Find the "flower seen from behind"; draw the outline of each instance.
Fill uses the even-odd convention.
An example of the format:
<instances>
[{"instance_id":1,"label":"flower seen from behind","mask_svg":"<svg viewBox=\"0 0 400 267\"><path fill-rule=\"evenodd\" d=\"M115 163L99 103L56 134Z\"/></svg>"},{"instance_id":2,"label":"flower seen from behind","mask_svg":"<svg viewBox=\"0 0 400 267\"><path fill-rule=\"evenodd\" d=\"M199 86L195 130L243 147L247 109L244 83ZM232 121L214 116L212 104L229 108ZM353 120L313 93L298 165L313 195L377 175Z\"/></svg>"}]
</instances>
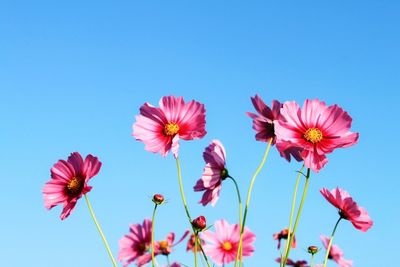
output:
<instances>
[{"instance_id":1,"label":"flower seen from behind","mask_svg":"<svg viewBox=\"0 0 400 267\"><path fill-rule=\"evenodd\" d=\"M343 252L337 245L332 245L330 249L329 255L328 258L335 261L340 267L351 267L352 265L352 261L343 258L344 253ZM324 236L320 236L320 238L325 249L327 249L330 240L328 237Z\"/></svg>"},{"instance_id":2,"label":"flower seen from behind","mask_svg":"<svg viewBox=\"0 0 400 267\"><path fill-rule=\"evenodd\" d=\"M179 143L179 139L188 140L198 139L204 137L206 133L205 126L205 110L204 105L193 100L189 102L185 103L183 97L165 96L159 102L159 107L155 107L147 103L141 106L140 111L140 115L136 116L136 121L133 125L133 136L138 140L144 142L146 150L155 153L159 153L165 157L171 149L175 157L178 157Z\"/></svg>"},{"instance_id":3,"label":"flower seen from behind","mask_svg":"<svg viewBox=\"0 0 400 267\"><path fill-rule=\"evenodd\" d=\"M323 187L320 191L325 198L329 202L334 206L339 209L339 213L342 218L350 221L356 229L363 231L361 232L365 232L373 226L373 222L369 216L367 211L362 207L358 206L356 202L352 198L349 193L344 190L340 188L336 188L330 191Z\"/></svg>"},{"instance_id":4,"label":"flower seen from behind","mask_svg":"<svg viewBox=\"0 0 400 267\"><path fill-rule=\"evenodd\" d=\"M276 233L273 235L273 239L278 241L277 249L279 250L281 246L281 240L284 239L288 239L288 229L286 228L280 231L281 232ZM292 248L296 248L296 240L295 236L294 236L292 244Z\"/></svg>"},{"instance_id":5,"label":"flower seen from behind","mask_svg":"<svg viewBox=\"0 0 400 267\"><path fill-rule=\"evenodd\" d=\"M227 264L235 261L237 253L239 243L240 233L240 226L237 224L230 225L227 221L223 220L217 220L214 225L216 231L215 233L209 230L202 232L201 235L202 238L206 243L203 248L207 255L211 257L214 262L219 265ZM254 253L254 248L253 244L256 238L254 234L245 226L243 236L243 256L250 256Z\"/></svg>"},{"instance_id":6,"label":"flower seen from behind","mask_svg":"<svg viewBox=\"0 0 400 267\"><path fill-rule=\"evenodd\" d=\"M74 152L69 156L67 160L60 160L56 163L55 163L51 169L51 179L45 185L43 189L44 204L47 209L50 209L57 205L62 204L63 208L60 218L63 220L69 216L73 209L74 209L78 199L82 197L82 195L87 193L93 188L87 184L91 178L98 174L102 163L95 157L89 154L84 160L78 152Z\"/></svg>"},{"instance_id":7,"label":"flower seen from behind","mask_svg":"<svg viewBox=\"0 0 400 267\"><path fill-rule=\"evenodd\" d=\"M336 105L328 106L322 101L316 99L314 100L306 100L302 108L295 102L285 102L281 110L281 116L275 125L275 131L277 138L277 148L283 153L285 149L295 148L300 149L302 158L306 167L318 173L328 161L326 154L332 153L337 148L343 148L351 146L357 143L359 134L350 132L352 120L350 116L343 109Z\"/></svg>"}]
</instances>

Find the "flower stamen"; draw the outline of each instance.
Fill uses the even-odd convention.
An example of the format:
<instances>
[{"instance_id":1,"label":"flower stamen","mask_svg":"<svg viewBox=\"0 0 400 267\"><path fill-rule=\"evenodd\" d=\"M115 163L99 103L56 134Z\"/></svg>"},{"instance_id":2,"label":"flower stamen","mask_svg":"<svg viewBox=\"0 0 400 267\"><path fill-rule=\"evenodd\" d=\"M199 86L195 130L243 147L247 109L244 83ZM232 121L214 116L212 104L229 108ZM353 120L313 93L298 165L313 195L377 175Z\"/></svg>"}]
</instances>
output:
<instances>
[{"instance_id":1,"label":"flower stamen","mask_svg":"<svg viewBox=\"0 0 400 267\"><path fill-rule=\"evenodd\" d=\"M82 179L78 177L73 177L68 183L66 187L69 194L74 195L80 193L83 187L83 179Z\"/></svg>"},{"instance_id":2,"label":"flower stamen","mask_svg":"<svg viewBox=\"0 0 400 267\"><path fill-rule=\"evenodd\" d=\"M319 142L323 139L323 135L321 131L317 128L309 128L304 134L303 136L305 140L314 144Z\"/></svg>"},{"instance_id":3,"label":"flower stamen","mask_svg":"<svg viewBox=\"0 0 400 267\"><path fill-rule=\"evenodd\" d=\"M222 245L222 249L226 251L230 251L233 247L231 242L227 241L225 241Z\"/></svg>"},{"instance_id":4,"label":"flower stamen","mask_svg":"<svg viewBox=\"0 0 400 267\"><path fill-rule=\"evenodd\" d=\"M164 127L163 131L164 135L168 136L172 136L178 133L180 128L178 124L173 122L168 122L170 123L167 123Z\"/></svg>"}]
</instances>

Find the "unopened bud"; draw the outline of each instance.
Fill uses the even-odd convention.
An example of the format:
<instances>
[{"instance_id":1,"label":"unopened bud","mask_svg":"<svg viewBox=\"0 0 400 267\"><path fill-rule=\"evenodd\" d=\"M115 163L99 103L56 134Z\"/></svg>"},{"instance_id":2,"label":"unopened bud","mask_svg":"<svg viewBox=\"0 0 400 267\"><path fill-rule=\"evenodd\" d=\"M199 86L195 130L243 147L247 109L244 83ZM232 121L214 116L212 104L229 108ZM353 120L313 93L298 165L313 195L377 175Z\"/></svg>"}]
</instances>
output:
<instances>
[{"instance_id":1,"label":"unopened bud","mask_svg":"<svg viewBox=\"0 0 400 267\"><path fill-rule=\"evenodd\" d=\"M316 254L319 250L317 246L309 246L308 249L308 253L312 254L312 255Z\"/></svg>"},{"instance_id":2,"label":"unopened bud","mask_svg":"<svg viewBox=\"0 0 400 267\"><path fill-rule=\"evenodd\" d=\"M159 194L155 194L153 197L152 201L157 205L161 205L164 201L165 200L163 195Z\"/></svg>"},{"instance_id":3,"label":"unopened bud","mask_svg":"<svg viewBox=\"0 0 400 267\"><path fill-rule=\"evenodd\" d=\"M200 216L198 217L192 221L192 225L195 229L200 231L205 229L206 227L206 218L204 216Z\"/></svg>"}]
</instances>

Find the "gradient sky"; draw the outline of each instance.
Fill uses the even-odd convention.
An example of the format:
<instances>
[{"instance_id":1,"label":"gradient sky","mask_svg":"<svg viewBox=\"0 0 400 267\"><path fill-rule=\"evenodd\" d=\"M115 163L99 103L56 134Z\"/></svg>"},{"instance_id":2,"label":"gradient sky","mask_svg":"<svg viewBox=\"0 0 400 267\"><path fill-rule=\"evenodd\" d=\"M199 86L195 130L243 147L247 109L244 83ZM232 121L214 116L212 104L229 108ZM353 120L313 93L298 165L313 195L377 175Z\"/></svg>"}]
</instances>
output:
<instances>
[{"instance_id":1,"label":"gradient sky","mask_svg":"<svg viewBox=\"0 0 400 267\"><path fill-rule=\"evenodd\" d=\"M237 221L237 204L233 185L228 181L224 183L220 200L214 208L197 205L202 194L192 192L192 187L201 175L203 166L202 152L212 139L219 138L226 147L229 172L237 179L244 199L252 174L261 160L266 144L255 141L250 119L245 115L245 111L254 111L249 98L257 93L268 103L273 99L303 101L308 98L318 98L330 104L340 104L353 118L352 130L360 133L359 143L354 147L338 150L329 156L329 162L319 174L312 174L309 192L298 231L298 248L290 255L294 259L310 259L304 250L311 244L321 246L318 235L330 233L337 218L336 210L325 201L318 191L322 187L343 187L367 210L374 221L374 227L366 233L355 230L349 222L341 222L334 242L343 248L346 258L353 259L355 267L391 266L397 262L396 256L399 250L399 178L397 153L400 147L394 134L400 132L398 104L400 93L400 2L394 1L251 1L172 1L14 1L0 2L0 157L1 167L0 266L75 267L112 266L82 198L68 220L60 221L60 206L48 211L44 208L41 191L50 174L50 168L59 159L64 159L73 151L96 155L103 163L100 174L89 182L94 187L89 196L115 256L118 251L118 241L128 230L129 224L138 223L151 216L153 206L149 198L155 193L163 193L169 204L160 207L157 217L156 239L162 239L172 230L179 236L189 227L180 199L174 159L171 155L166 158L144 151L144 145L131 137L131 127L142 103L149 102L156 105L163 95L183 96L187 100L195 99L205 104L207 112L207 135L199 141L181 142L180 153L185 189L192 216L206 215L210 224L223 217L232 223ZM278 266L273 261L279 254L271 235L287 225L292 191L299 163L286 163L273 148L256 183L248 216L248 227L257 234L255 255L244 262L246 266ZM185 245L179 245L170 257L192 266L192 256L184 251Z\"/></svg>"}]
</instances>

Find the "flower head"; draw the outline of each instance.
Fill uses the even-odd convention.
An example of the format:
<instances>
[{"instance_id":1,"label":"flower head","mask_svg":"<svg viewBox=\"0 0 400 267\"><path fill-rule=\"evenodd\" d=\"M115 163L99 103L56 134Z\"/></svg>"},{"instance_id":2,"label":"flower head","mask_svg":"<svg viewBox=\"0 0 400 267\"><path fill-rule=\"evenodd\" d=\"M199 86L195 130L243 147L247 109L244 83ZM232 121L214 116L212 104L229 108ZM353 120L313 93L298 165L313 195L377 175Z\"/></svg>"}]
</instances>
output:
<instances>
[{"instance_id":1,"label":"flower head","mask_svg":"<svg viewBox=\"0 0 400 267\"><path fill-rule=\"evenodd\" d=\"M51 170L51 179L45 185L43 189L44 204L47 209L50 209L59 204L63 204L63 209L60 218L63 220L68 217L75 207L77 200L90 191L92 187L88 185L89 180L99 172L102 163L95 157L89 154L84 160L78 152L74 152L68 157L67 161L61 160L54 164Z\"/></svg>"},{"instance_id":2,"label":"flower head","mask_svg":"<svg viewBox=\"0 0 400 267\"><path fill-rule=\"evenodd\" d=\"M216 232L214 233L209 230L202 232L201 236L206 243L203 247L205 253L211 257L215 263L220 265L229 263L235 261L237 253L239 243L240 233L240 226L237 224L230 225L226 220L220 220L215 222L214 227L215 225ZM252 256L254 249L253 243L255 240L255 235L246 227L243 234L243 244L242 248L243 256Z\"/></svg>"},{"instance_id":3,"label":"flower head","mask_svg":"<svg viewBox=\"0 0 400 267\"><path fill-rule=\"evenodd\" d=\"M329 255L328 258L335 261L340 267L350 267L352 266L352 262L351 260L347 260L343 258L344 253L343 252L337 245L332 245L330 249ZM324 236L321 235L320 238L325 249L327 249L330 240L328 237Z\"/></svg>"},{"instance_id":4,"label":"flower head","mask_svg":"<svg viewBox=\"0 0 400 267\"><path fill-rule=\"evenodd\" d=\"M299 267L309 267L309 265L307 265L307 261L303 260L294 261L290 259L287 259L286 265L288 266ZM277 258L275 261L279 263L283 260L281 258Z\"/></svg>"},{"instance_id":5,"label":"flower head","mask_svg":"<svg viewBox=\"0 0 400 267\"><path fill-rule=\"evenodd\" d=\"M179 139L190 140L202 138L206 134L205 125L205 110L204 105L193 100L187 103L185 103L182 97L166 96L159 101L159 108L146 103L140 108L140 115L136 116L136 121L133 126L133 136L138 140L144 142L146 150L155 153L159 153L165 157L172 148L175 157L178 157Z\"/></svg>"},{"instance_id":6,"label":"flower head","mask_svg":"<svg viewBox=\"0 0 400 267\"><path fill-rule=\"evenodd\" d=\"M124 267L130 264L135 261L138 266L142 266L151 260L150 248L151 244L151 231L152 225L151 220L145 219L142 224L134 224L130 226L130 233L121 238L119 242L119 246L120 248L118 256L118 260L123 263Z\"/></svg>"},{"instance_id":7,"label":"flower head","mask_svg":"<svg viewBox=\"0 0 400 267\"><path fill-rule=\"evenodd\" d=\"M191 232L187 230L183 235L178 241L174 243L175 238L175 234L172 232L168 234L165 240L157 241L155 244L155 255L159 255L160 254L164 255L168 255L172 252L172 248L182 242L187 236L187 235Z\"/></svg>"},{"instance_id":8,"label":"flower head","mask_svg":"<svg viewBox=\"0 0 400 267\"><path fill-rule=\"evenodd\" d=\"M297 102L285 102L280 110L281 116L275 125L275 131L277 138L277 147L283 156L285 155L284 151L288 149L299 149L301 153L300 155L303 160L306 167L318 172L328 161L325 155L332 152L337 148L345 148L353 145L358 141L359 133L354 133L349 131L352 123L352 119L343 109L336 105L328 106L323 102L316 99L314 100L306 100L301 110Z\"/></svg>"},{"instance_id":9,"label":"flower head","mask_svg":"<svg viewBox=\"0 0 400 267\"><path fill-rule=\"evenodd\" d=\"M205 206L210 203L213 207L219 199L219 194L221 189L222 181L228 177L228 172L226 168L226 155L225 150L222 144L219 140L213 140L210 145L206 147L205 151L203 153L203 157L206 163L201 179L199 179L194 187L194 191L205 191L202 197L202 199L198 202Z\"/></svg>"},{"instance_id":10,"label":"flower head","mask_svg":"<svg viewBox=\"0 0 400 267\"><path fill-rule=\"evenodd\" d=\"M190 238L188 240L187 244L186 251L190 251L195 252L195 241L196 239L195 234L191 234ZM198 242L200 242L203 247L205 243L204 240L199 237L198 238ZM197 252L201 252L198 245L197 250ZM199 243L198 244L199 246Z\"/></svg>"},{"instance_id":11,"label":"flower head","mask_svg":"<svg viewBox=\"0 0 400 267\"><path fill-rule=\"evenodd\" d=\"M278 244L277 248L280 249L281 245L281 240L284 239L288 239L288 229L286 228L275 234L274 233L273 238L274 240L278 240ZM296 248L296 240L295 236L294 236L292 244L292 248Z\"/></svg>"},{"instance_id":12,"label":"flower head","mask_svg":"<svg viewBox=\"0 0 400 267\"><path fill-rule=\"evenodd\" d=\"M345 219L350 221L356 229L366 232L373 224L373 222L369 216L367 211L362 207L358 206L357 204L346 191L340 188L336 188L330 191L323 187L320 191L323 196L334 206L339 209L339 213L341 217Z\"/></svg>"}]
</instances>

